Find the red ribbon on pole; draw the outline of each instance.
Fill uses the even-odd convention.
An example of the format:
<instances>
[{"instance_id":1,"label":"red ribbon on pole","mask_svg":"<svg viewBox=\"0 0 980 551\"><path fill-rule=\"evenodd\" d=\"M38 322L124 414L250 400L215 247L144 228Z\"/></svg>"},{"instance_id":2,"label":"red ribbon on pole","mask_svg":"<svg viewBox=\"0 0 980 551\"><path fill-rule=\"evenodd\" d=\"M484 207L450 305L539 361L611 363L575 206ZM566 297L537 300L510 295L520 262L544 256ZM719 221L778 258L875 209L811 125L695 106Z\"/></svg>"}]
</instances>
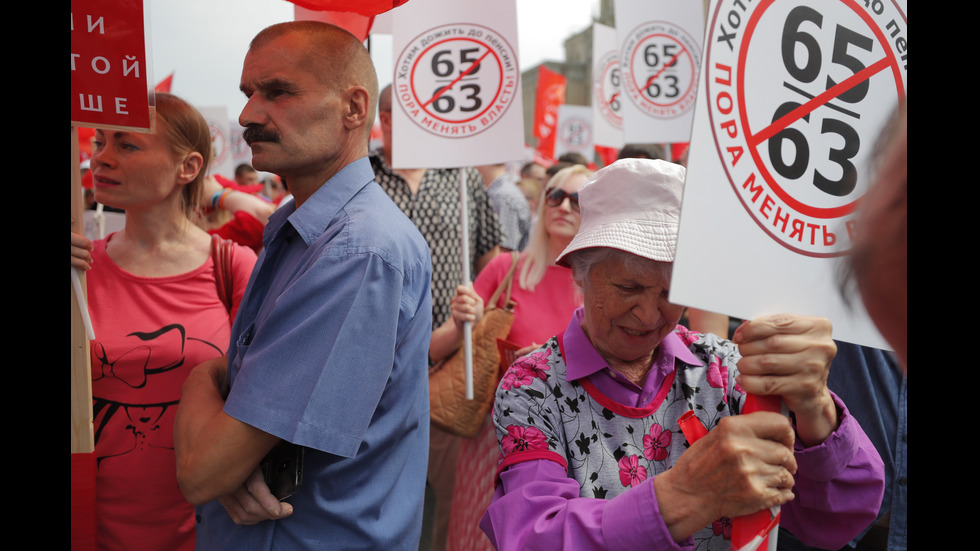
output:
<instances>
[{"instance_id":1,"label":"red ribbon on pole","mask_svg":"<svg viewBox=\"0 0 980 551\"><path fill-rule=\"evenodd\" d=\"M778 512L774 514L767 508L748 515L732 519L732 528L731 547L733 551L753 551L757 549L766 549L770 547L770 534L774 534L778 530L779 516ZM782 401L780 396L760 396L748 394L742 413L750 413L759 411L782 412ZM679 418L678 423L690 445L707 434L705 427L692 411L688 411ZM772 540L772 547L775 548L775 536ZM759 537L758 541L753 545L753 540Z\"/></svg>"},{"instance_id":2,"label":"red ribbon on pole","mask_svg":"<svg viewBox=\"0 0 980 551\"><path fill-rule=\"evenodd\" d=\"M732 537L731 542L733 551L750 551L756 549L767 549L769 545L770 535L778 531L779 515L777 511L774 515L768 508L755 513L732 519ZM780 396L762 396L747 394L742 413L752 413L757 411L782 412L782 400ZM756 538L762 536L758 544L746 549ZM771 541L775 544L775 536Z\"/></svg>"}]
</instances>

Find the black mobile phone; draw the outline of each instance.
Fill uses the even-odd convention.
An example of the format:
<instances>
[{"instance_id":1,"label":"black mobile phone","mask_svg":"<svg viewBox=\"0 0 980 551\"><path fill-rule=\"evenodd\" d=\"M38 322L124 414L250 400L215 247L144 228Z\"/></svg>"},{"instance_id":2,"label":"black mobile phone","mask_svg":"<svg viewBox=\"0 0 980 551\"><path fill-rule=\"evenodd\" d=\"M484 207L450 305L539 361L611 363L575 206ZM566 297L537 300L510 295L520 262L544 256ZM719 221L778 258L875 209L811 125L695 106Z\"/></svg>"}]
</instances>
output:
<instances>
[{"instance_id":1,"label":"black mobile phone","mask_svg":"<svg viewBox=\"0 0 980 551\"><path fill-rule=\"evenodd\" d=\"M261 463L265 481L271 492L277 499L282 500L296 493L302 487L303 473L303 463L304 447L281 440L266 456Z\"/></svg>"}]
</instances>

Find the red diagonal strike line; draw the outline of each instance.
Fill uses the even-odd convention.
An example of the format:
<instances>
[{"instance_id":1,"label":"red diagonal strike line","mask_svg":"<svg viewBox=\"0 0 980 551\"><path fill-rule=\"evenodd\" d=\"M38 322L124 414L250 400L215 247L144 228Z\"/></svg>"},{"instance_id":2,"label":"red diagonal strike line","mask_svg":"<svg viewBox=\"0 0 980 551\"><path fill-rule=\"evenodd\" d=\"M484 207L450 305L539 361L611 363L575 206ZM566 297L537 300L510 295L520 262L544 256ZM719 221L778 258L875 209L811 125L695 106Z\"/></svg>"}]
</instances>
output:
<instances>
[{"instance_id":1,"label":"red diagonal strike line","mask_svg":"<svg viewBox=\"0 0 980 551\"><path fill-rule=\"evenodd\" d=\"M429 100L422 104L423 109L440 97L444 93L449 90L464 77L472 72L475 68L479 66L483 59L491 53L489 47L488 50L465 71L463 72L448 85L437 91Z\"/></svg>"},{"instance_id":2,"label":"red diagonal strike line","mask_svg":"<svg viewBox=\"0 0 980 551\"><path fill-rule=\"evenodd\" d=\"M797 120L802 118L824 104L888 67L890 63L888 58L884 58L846 79L793 110L749 138L748 142L750 146L754 147L777 134Z\"/></svg>"},{"instance_id":3,"label":"red diagonal strike line","mask_svg":"<svg viewBox=\"0 0 980 551\"><path fill-rule=\"evenodd\" d=\"M657 79L668 67L670 67L681 54L686 52L686 48L682 47L681 51L671 58L670 62L665 64L663 68L649 78L646 83L643 89L647 89L653 81Z\"/></svg>"},{"instance_id":4,"label":"red diagonal strike line","mask_svg":"<svg viewBox=\"0 0 980 551\"><path fill-rule=\"evenodd\" d=\"M615 92L611 97L607 105L611 106L612 104L620 94L620 92Z\"/></svg>"}]
</instances>

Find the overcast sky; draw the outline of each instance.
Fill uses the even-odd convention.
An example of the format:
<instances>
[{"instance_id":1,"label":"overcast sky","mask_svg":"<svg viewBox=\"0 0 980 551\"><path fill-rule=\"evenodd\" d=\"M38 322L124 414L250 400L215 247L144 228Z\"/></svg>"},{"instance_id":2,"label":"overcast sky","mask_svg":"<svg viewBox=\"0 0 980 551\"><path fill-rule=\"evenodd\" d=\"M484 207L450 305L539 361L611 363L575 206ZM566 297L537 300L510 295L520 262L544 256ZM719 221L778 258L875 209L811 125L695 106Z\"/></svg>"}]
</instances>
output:
<instances>
[{"instance_id":1,"label":"overcast sky","mask_svg":"<svg viewBox=\"0 0 980 551\"><path fill-rule=\"evenodd\" d=\"M235 119L244 104L244 98L238 90L239 77L248 42L261 29L271 24L293 19L293 4L284 0L148 0L150 18L149 29L154 82L174 73L172 92L183 97L198 107L227 106L230 119ZM519 57L522 70L546 60L564 60L563 43L568 36L591 26L593 15L598 16L598 0L518 0ZM372 40L372 49L382 86L391 81L391 37L383 35Z\"/></svg>"}]
</instances>

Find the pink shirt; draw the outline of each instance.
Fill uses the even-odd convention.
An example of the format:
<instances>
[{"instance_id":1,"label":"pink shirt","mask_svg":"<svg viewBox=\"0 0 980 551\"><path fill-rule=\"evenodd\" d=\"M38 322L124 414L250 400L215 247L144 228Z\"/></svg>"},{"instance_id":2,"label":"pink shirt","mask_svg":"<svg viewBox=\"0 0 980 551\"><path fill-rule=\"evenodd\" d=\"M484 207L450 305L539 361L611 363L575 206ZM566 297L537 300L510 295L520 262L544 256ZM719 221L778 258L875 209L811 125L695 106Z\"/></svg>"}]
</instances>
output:
<instances>
[{"instance_id":1,"label":"pink shirt","mask_svg":"<svg viewBox=\"0 0 980 551\"><path fill-rule=\"evenodd\" d=\"M232 321L256 260L253 250L235 245L232 267L233 312L228 311L218 295L212 258L187 273L164 277L142 277L123 270L106 254L106 244L113 236L94 242L92 271L88 272L88 304L96 338L91 343L91 367L95 439L98 540L99 549L145 549L194 550L195 510L185 499L177 484L173 424L182 386L189 372L201 362L221 356L228 346Z\"/></svg>"},{"instance_id":2,"label":"pink shirt","mask_svg":"<svg viewBox=\"0 0 980 551\"><path fill-rule=\"evenodd\" d=\"M548 266L542 279L532 291L521 288L519 281L520 272L527 256L521 255L514 277L511 298L514 303L514 321L507 340L522 347L535 343L543 343L563 329L571 313L582 304L581 294L573 280L570 269L555 265ZM510 254L500 254L491 261L479 274L474 284L475 291L487 302L509 270L512 260ZM503 306L503 297L501 297L499 306Z\"/></svg>"}]
</instances>

